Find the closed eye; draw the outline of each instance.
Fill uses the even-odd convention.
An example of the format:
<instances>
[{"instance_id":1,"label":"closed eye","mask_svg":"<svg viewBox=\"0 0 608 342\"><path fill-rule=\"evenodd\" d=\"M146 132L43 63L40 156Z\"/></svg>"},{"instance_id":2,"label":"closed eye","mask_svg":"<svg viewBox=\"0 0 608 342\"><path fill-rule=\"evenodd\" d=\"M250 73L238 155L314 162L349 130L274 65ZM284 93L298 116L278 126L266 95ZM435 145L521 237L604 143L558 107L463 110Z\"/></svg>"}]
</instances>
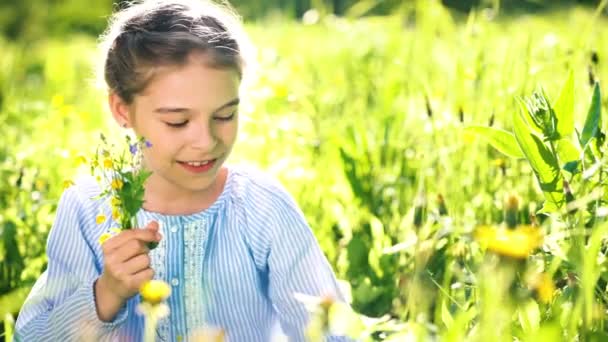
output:
<instances>
[{"instance_id":1,"label":"closed eye","mask_svg":"<svg viewBox=\"0 0 608 342\"><path fill-rule=\"evenodd\" d=\"M170 122L165 122L166 124L167 125L171 127L176 128L184 127L188 122L188 120L184 120L186 121L174 123Z\"/></svg>"},{"instance_id":2,"label":"closed eye","mask_svg":"<svg viewBox=\"0 0 608 342\"><path fill-rule=\"evenodd\" d=\"M215 120L222 121L229 121L233 119L235 115L236 112L233 112L232 114L226 117L214 117Z\"/></svg>"}]
</instances>

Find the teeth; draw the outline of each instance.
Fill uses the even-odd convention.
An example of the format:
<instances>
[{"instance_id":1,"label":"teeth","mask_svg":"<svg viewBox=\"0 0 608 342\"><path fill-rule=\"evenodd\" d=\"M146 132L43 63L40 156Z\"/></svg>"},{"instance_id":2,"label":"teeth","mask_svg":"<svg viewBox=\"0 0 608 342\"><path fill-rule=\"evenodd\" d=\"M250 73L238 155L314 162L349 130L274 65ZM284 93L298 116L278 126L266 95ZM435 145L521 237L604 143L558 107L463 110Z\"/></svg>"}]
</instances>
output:
<instances>
[{"instance_id":1,"label":"teeth","mask_svg":"<svg viewBox=\"0 0 608 342\"><path fill-rule=\"evenodd\" d=\"M186 162L186 164L197 167L200 166L208 164L211 161L204 161L202 162Z\"/></svg>"}]
</instances>

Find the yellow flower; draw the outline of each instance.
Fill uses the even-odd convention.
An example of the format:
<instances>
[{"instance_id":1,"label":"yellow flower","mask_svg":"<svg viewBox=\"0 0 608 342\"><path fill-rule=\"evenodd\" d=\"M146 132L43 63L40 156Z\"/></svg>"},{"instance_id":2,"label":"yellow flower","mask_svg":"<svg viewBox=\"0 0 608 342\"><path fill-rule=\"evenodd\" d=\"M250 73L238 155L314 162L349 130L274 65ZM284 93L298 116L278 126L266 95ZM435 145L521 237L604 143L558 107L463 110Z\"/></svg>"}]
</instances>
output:
<instances>
[{"instance_id":1,"label":"yellow flower","mask_svg":"<svg viewBox=\"0 0 608 342\"><path fill-rule=\"evenodd\" d=\"M101 176L97 175L96 178L97 182L101 182Z\"/></svg>"},{"instance_id":2,"label":"yellow flower","mask_svg":"<svg viewBox=\"0 0 608 342\"><path fill-rule=\"evenodd\" d=\"M111 201L111 205L114 207L118 207L121 203L120 199L115 197L112 197Z\"/></svg>"},{"instance_id":3,"label":"yellow flower","mask_svg":"<svg viewBox=\"0 0 608 342\"><path fill-rule=\"evenodd\" d=\"M151 280L151 281L144 283L140 289L140 293L143 300L148 303L155 305L166 299L171 294L171 289L167 283L163 281L159 280Z\"/></svg>"},{"instance_id":4,"label":"yellow flower","mask_svg":"<svg viewBox=\"0 0 608 342\"><path fill-rule=\"evenodd\" d=\"M519 226L514 229L508 229L504 227L481 226L477 228L474 234L476 240L488 250L497 254L517 259L525 259L537 248L542 245L543 238L539 229L533 226L526 225Z\"/></svg>"},{"instance_id":5,"label":"yellow flower","mask_svg":"<svg viewBox=\"0 0 608 342\"><path fill-rule=\"evenodd\" d=\"M100 225L101 224L106 221L106 216L102 214L99 214L96 218L96 224Z\"/></svg>"},{"instance_id":6,"label":"yellow flower","mask_svg":"<svg viewBox=\"0 0 608 342\"><path fill-rule=\"evenodd\" d=\"M64 180L63 185L64 189L66 189L74 185L75 183L71 180Z\"/></svg>"},{"instance_id":7,"label":"yellow flower","mask_svg":"<svg viewBox=\"0 0 608 342\"><path fill-rule=\"evenodd\" d=\"M122 180L118 179L113 179L111 183L111 187L116 190L121 189L123 187L123 183Z\"/></svg>"},{"instance_id":8,"label":"yellow flower","mask_svg":"<svg viewBox=\"0 0 608 342\"><path fill-rule=\"evenodd\" d=\"M99 241L100 245L104 243L107 240L113 236L112 234L108 233L104 233L100 236Z\"/></svg>"},{"instance_id":9,"label":"yellow flower","mask_svg":"<svg viewBox=\"0 0 608 342\"><path fill-rule=\"evenodd\" d=\"M119 220L121 216L121 213L119 209L117 208L113 208L112 211L112 218L115 220Z\"/></svg>"},{"instance_id":10,"label":"yellow flower","mask_svg":"<svg viewBox=\"0 0 608 342\"><path fill-rule=\"evenodd\" d=\"M108 168L108 169L112 167L113 165L113 163L111 159L107 158L105 158L103 162L103 164L104 168Z\"/></svg>"},{"instance_id":11,"label":"yellow flower","mask_svg":"<svg viewBox=\"0 0 608 342\"><path fill-rule=\"evenodd\" d=\"M551 302L554 293L556 289L551 277L548 274L544 273L539 276L535 285L536 294L539 300L544 303L548 303Z\"/></svg>"}]
</instances>

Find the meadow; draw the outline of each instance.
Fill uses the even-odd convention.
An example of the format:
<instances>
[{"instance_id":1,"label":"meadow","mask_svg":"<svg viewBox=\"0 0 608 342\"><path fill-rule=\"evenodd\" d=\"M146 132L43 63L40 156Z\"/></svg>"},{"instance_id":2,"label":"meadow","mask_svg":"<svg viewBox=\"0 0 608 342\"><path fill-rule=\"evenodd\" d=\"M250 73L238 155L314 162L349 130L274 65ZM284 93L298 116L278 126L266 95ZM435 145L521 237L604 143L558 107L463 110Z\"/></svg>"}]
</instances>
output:
<instances>
[{"instance_id":1,"label":"meadow","mask_svg":"<svg viewBox=\"0 0 608 342\"><path fill-rule=\"evenodd\" d=\"M319 316L321 329L342 330L362 340L597 341L608 339L608 250L606 138L608 103L602 81L608 77L608 18L602 13L607 1L598 8L568 7L540 13L499 13L488 9L455 15L436 2L427 2L390 16L351 19L309 14L302 23L278 18L246 26L257 49L258 71L244 90L239 138L230 163L255 165L278 177L297 200L338 277L348 286L354 315L329 306ZM4 335L10 340L13 319L35 280L46 266L45 243L64 184L77 175L76 157L93 153L100 132L110 132L110 139L121 139L123 133L106 111L104 90L94 86L95 39L88 36L74 36L28 42L0 41L0 122L3 132L0 141L0 320L4 321Z\"/></svg>"}]
</instances>

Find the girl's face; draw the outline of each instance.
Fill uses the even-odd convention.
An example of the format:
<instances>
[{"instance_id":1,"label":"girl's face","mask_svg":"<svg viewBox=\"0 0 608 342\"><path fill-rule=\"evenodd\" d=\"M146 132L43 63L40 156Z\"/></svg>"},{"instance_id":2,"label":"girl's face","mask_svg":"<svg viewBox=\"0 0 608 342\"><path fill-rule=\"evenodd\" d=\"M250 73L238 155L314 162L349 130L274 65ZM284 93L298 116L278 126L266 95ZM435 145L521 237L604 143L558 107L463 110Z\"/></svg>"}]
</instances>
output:
<instances>
[{"instance_id":1,"label":"girl's face","mask_svg":"<svg viewBox=\"0 0 608 342\"><path fill-rule=\"evenodd\" d=\"M157 70L155 75L142 93L136 95L130 106L112 104L121 101L111 94L110 103L114 115L121 124L120 114L117 118L116 112L130 111L124 118L128 126L132 127L138 135L146 138L152 145L145 153L145 165L153 173L148 182L155 190L172 197L182 195L195 194L212 188L222 165L230 153L237 136L238 123L237 118L239 78L237 72L231 69L212 68L206 64L204 55L193 54L184 66L163 67Z\"/></svg>"}]
</instances>

